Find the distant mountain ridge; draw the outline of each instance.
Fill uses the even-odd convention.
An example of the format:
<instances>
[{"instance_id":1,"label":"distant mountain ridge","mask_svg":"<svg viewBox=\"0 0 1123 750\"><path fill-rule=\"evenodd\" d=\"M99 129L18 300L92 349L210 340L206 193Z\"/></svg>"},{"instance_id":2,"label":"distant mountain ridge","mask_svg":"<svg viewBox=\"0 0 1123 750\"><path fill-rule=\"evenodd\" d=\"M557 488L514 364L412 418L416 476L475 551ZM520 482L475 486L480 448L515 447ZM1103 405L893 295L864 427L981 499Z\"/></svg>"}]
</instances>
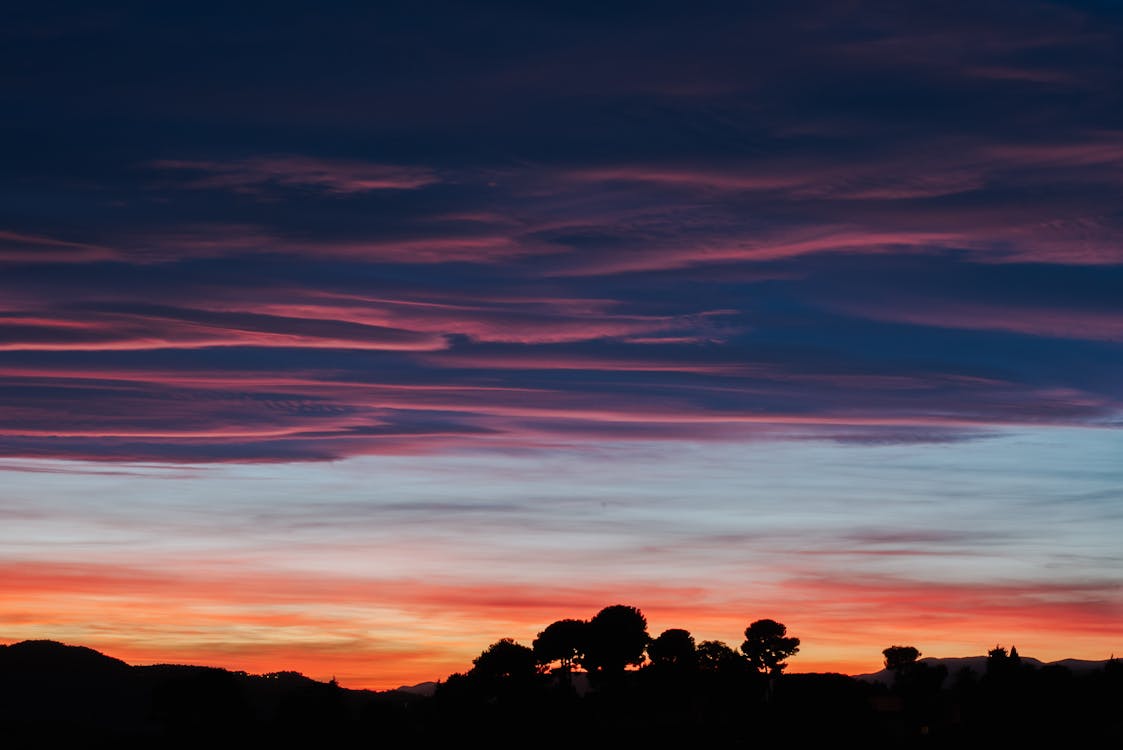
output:
<instances>
[{"instance_id":1,"label":"distant mountain ridge","mask_svg":"<svg viewBox=\"0 0 1123 750\"><path fill-rule=\"evenodd\" d=\"M953 676L961 670L969 669L979 674L986 673L988 657L984 655L965 657L923 657L917 662L930 666L943 666L947 668L949 676ZM1055 666L1068 669L1075 673L1080 673L1103 669L1111 659L1098 660L1065 659L1049 662L1044 662L1032 657L1019 656L1022 664L1036 668ZM852 676L856 679L870 682L893 683L894 673L886 668L873 673Z\"/></svg>"}]
</instances>

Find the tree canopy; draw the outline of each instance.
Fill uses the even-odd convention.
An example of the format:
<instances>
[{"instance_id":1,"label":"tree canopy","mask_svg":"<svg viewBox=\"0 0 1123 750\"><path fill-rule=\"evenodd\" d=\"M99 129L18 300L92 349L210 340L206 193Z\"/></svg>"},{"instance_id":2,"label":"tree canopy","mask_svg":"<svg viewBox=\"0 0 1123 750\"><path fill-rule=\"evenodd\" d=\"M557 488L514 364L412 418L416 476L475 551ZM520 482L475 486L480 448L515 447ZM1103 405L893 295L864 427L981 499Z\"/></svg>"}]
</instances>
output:
<instances>
[{"instance_id":1,"label":"tree canopy","mask_svg":"<svg viewBox=\"0 0 1123 750\"><path fill-rule=\"evenodd\" d=\"M580 659L580 665L591 672L612 673L622 673L628 665L638 665L643 662L645 650L650 640L645 616L635 607L619 604L605 607L588 622L584 653Z\"/></svg>"},{"instance_id":2,"label":"tree canopy","mask_svg":"<svg viewBox=\"0 0 1123 750\"><path fill-rule=\"evenodd\" d=\"M504 638L487 647L480 655L473 660L473 667L469 672L469 677L481 678L487 680L527 680L537 675L537 663L532 649L516 642L510 638Z\"/></svg>"},{"instance_id":3,"label":"tree canopy","mask_svg":"<svg viewBox=\"0 0 1123 750\"><path fill-rule=\"evenodd\" d=\"M702 671L713 672L733 671L744 667L745 663L744 657L724 642L719 640L706 640L697 644L696 651L697 664Z\"/></svg>"},{"instance_id":4,"label":"tree canopy","mask_svg":"<svg viewBox=\"0 0 1123 750\"><path fill-rule=\"evenodd\" d=\"M784 661L799 651L800 638L787 636L786 626L771 619L761 619L751 623L745 630L745 640L741 647L751 666L758 671L774 675L780 674L787 665Z\"/></svg>"},{"instance_id":5,"label":"tree canopy","mask_svg":"<svg viewBox=\"0 0 1123 750\"><path fill-rule=\"evenodd\" d=\"M573 663L584 650L588 623L582 620L572 619L562 619L552 623L539 633L532 643L533 650L539 664L546 665L556 662L564 669L570 669Z\"/></svg>"},{"instance_id":6,"label":"tree canopy","mask_svg":"<svg viewBox=\"0 0 1123 750\"><path fill-rule=\"evenodd\" d=\"M673 628L664 631L648 645L647 650L652 664L658 666L683 668L696 666L697 660L697 650L693 636L685 629Z\"/></svg>"},{"instance_id":7,"label":"tree canopy","mask_svg":"<svg viewBox=\"0 0 1123 750\"><path fill-rule=\"evenodd\" d=\"M883 650L884 662L886 668L895 672L900 672L916 662L921 654L919 650L912 646L903 646L893 645Z\"/></svg>"}]
</instances>

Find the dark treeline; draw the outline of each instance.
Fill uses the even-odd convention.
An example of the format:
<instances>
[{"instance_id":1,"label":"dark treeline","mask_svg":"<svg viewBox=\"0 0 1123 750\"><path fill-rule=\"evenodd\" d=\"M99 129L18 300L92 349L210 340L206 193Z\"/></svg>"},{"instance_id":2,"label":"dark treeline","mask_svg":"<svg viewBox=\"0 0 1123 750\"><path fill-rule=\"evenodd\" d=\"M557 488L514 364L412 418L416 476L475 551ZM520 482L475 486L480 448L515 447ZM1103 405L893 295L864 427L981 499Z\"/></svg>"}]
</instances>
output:
<instances>
[{"instance_id":1,"label":"dark treeline","mask_svg":"<svg viewBox=\"0 0 1123 750\"><path fill-rule=\"evenodd\" d=\"M475 746L535 748L670 746L760 747L859 742L869 747L1000 747L1094 742L1103 747L1123 747L1123 664L1114 659L1080 671L1022 659L1015 648L994 647L977 667L952 671L906 644L884 648L885 679L860 679L838 674L785 674L788 659L799 652L800 640L770 618L750 622L737 646L714 640L697 642L686 629L672 628L652 637L642 612L633 607L613 604L587 620L564 619L548 625L528 646L505 637L486 647L465 672L451 675L428 694L349 690L291 673L251 675L214 668L175 666L133 667L87 649L40 641L0 647L0 742L18 740L9 746L197 747L201 744L288 747L436 747Z\"/></svg>"}]
</instances>

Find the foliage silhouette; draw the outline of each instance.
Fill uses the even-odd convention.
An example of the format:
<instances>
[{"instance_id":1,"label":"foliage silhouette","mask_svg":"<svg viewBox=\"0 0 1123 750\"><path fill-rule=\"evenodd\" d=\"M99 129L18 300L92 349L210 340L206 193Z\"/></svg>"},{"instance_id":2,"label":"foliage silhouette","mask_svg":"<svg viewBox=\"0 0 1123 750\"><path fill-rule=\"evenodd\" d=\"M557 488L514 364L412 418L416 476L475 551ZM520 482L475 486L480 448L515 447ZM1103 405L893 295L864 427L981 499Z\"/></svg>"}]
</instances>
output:
<instances>
[{"instance_id":1,"label":"foliage silhouette","mask_svg":"<svg viewBox=\"0 0 1123 750\"><path fill-rule=\"evenodd\" d=\"M466 676L472 690L489 700L507 699L517 695L525 696L539 685L541 676L537 660L532 649L509 638L504 638L487 647L473 662L473 666Z\"/></svg>"},{"instance_id":2,"label":"foliage silhouette","mask_svg":"<svg viewBox=\"0 0 1123 750\"><path fill-rule=\"evenodd\" d=\"M884 662L886 668L895 673L900 673L906 670L907 668L916 663L921 654L919 650L912 646L900 646L894 645L883 650Z\"/></svg>"},{"instance_id":3,"label":"foliage silhouette","mask_svg":"<svg viewBox=\"0 0 1123 750\"><path fill-rule=\"evenodd\" d=\"M540 632L532 644L534 654L539 664L545 666L555 663L559 664L559 669L567 673L571 670L575 660L584 653L588 629L588 625L585 621L573 619L564 619L553 622Z\"/></svg>"},{"instance_id":4,"label":"foliage silhouette","mask_svg":"<svg viewBox=\"0 0 1123 750\"><path fill-rule=\"evenodd\" d=\"M693 637L686 629L673 628L664 631L647 645L648 656L652 666L659 668L691 669L697 666L697 648Z\"/></svg>"},{"instance_id":5,"label":"foliage silhouette","mask_svg":"<svg viewBox=\"0 0 1123 750\"><path fill-rule=\"evenodd\" d=\"M706 640L697 644L696 651L698 668L705 672L723 673L742 672L746 669L747 664L743 656L721 640Z\"/></svg>"},{"instance_id":6,"label":"foliage silhouette","mask_svg":"<svg viewBox=\"0 0 1123 750\"><path fill-rule=\"evenodd\" d=\"M765 672L773 676L779 675L787 666L785 660L799 652L800 638L787 636L786 626L771 619L763 619L752 622L745 630L745 640L741 647L751 666L759 672Z\"/></svg>"},{"instance_id":7,"label":"foliage silhouette","mask_svg":"<svg viewBox=\"0 0 1123 750\"><path fill-rule=\"evenodd\" d=\"M584 652L579 659L581 666L594 673L614 679L624 672L627 666L636 666L643 662L645 650L650 639L646 619L640 610L631 606L618 604L605 607L588 622Z\"/></svg>"},{"instance_id":8,"label":"foliage silhouette","mask_svg":"<svg viewBox=\"0 0 1123 750\"><path fill-rule=\"evenodd\" d=\"M509 638L504 638L487 647L480 655L473 660L473 668L469 671L469 676L487 680L508 680L525 681L533 679L538 674L537 661L532 649L520 644Z\"/></svg>"}]
</instances>

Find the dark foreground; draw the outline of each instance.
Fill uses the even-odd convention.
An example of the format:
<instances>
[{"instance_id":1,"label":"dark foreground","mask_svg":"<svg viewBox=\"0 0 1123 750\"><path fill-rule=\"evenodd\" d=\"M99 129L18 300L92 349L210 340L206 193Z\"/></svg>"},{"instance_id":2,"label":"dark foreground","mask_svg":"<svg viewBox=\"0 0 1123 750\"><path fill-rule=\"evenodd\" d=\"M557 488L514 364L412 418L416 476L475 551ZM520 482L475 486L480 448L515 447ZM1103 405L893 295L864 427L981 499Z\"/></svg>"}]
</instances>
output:
<instances>
[{"instance_id":1,"label":"dark foreground","mask_svg":"<svg viewBox=\"0 0 1123 750\"><path fill-rule=\"evenodd\" d=\"M945 668L919 664L888 685L835 674L789 674L772 679L736 666L707 670L651 667L587 680L585 675L453 675L428 696L400 692L355 691L290 673L252 675L213 668L178 666L131 666L88 649L37 640L0 648L0 744L6 747L184 747L240 745L250 747L444 747L485 745L491 747L749 747L859 742L866 747L1010 747L1016 744L1123 747L1123 665L1114 660L1095 670L1073 672L1063 667L1004 664L949 674Z\"/></svg>"}]
</instances>

